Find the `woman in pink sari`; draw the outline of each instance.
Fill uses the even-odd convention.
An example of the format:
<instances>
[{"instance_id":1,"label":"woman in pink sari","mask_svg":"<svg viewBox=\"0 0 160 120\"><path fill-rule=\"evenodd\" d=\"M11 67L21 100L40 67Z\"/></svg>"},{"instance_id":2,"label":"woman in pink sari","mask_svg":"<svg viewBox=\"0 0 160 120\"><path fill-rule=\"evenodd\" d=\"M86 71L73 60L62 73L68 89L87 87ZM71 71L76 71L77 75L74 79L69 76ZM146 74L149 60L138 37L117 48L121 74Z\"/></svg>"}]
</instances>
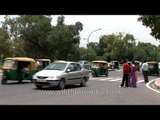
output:
<instances>
[{"instance_id":1,"label":"woman in pink sari","mask_svg":"<svg viewBox=\"0 0 160 120\"><path fill-rule=\"evenodd\" d=\"M131 71L130 76L131 74L131 80L130 78L131 82L131 87L137 87L138 76L137 75L137 68L135 64L135 61L132 61Z\"/></svg>"}]
</instances>

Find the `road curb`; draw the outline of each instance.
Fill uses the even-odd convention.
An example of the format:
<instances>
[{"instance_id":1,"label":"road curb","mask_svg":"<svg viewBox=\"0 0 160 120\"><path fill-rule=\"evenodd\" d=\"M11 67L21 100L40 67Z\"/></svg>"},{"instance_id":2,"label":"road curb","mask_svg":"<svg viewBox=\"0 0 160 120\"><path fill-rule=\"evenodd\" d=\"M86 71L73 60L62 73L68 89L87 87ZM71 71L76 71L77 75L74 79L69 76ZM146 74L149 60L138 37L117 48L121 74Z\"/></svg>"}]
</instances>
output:
<instances>
[{"instance_id":1,"label":"road curb","mask_svg":"<svg viewBox=\"0 0 160 120\"><path fill-rule=\"evenodd\" d=\"M154 86L158 89L160 89L160 79L156 80L155 79Z\"/></svg>"}]
</instances>

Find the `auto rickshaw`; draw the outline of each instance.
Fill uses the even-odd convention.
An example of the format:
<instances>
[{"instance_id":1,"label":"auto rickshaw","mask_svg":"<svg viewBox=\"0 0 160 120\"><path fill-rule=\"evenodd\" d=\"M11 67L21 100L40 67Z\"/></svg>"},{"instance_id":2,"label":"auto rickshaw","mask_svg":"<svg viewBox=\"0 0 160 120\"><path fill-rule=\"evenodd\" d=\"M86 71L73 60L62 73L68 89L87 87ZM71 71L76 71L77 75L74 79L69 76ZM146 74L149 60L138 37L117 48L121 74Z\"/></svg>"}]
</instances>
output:
<instances>
[{"instance_id":1,"label":"auto rickshaw","mask_svg":"<svg viewBox=\"0 0 160 120\"><path fill-rule=\"evenodd\" d=\"M103 75L108 76L108 62L104 60L95 60L97 61L92 61L91 68L92 75L93 77L97 77Z\"/></svg>"},{"instance_id":2,"label":"auto rickshaw","mask_svg":"<svg viewBox=\"0 0 160 120\"><path fill-rule=\"evenodd\" d=\"M158 62L154 61L149 61L147 62L149 67L148 70L148 75L159 75L159 69Z\"/></svg>"},{"instance_id":3,"label":"auto rickshaw","mask_svg":"<svg viewBox=\"0 0 160 120\"><path fill-rule=\"evenodd\" d=\"M49 59L36 59L37 66L38 70L39 71L46 67L47 65L51 63L51 60Z\"/></svg>"},{"instance_id":4,"label":"auto rickshaw","mask_svg":"<svg viewBox=\"0 0 160 120\"><path fill-rule=\"evenodd\" d=\"M117 61L111 61L112 69L119 69L119 62Z\"/></svg>"},{"instance_id":5,"label":"auto rickshaw","mask_svg":"<svg viewBox=\"0 0 160 120\"><path fill-rule=\"evenodd\" d=\"M3 72L1 73L3 74L2 77L1 84L7 84L7 81L10 80L15 81L22 82L22 80L31 80L32 83L32 79L33 73L34 75L37 71L36 61L34 59L25 57L12 57L10 58L6 58L4 59L4 63L2 67ZM26 69L27 67L27 71Z\"/></svg>"}]
</instances>

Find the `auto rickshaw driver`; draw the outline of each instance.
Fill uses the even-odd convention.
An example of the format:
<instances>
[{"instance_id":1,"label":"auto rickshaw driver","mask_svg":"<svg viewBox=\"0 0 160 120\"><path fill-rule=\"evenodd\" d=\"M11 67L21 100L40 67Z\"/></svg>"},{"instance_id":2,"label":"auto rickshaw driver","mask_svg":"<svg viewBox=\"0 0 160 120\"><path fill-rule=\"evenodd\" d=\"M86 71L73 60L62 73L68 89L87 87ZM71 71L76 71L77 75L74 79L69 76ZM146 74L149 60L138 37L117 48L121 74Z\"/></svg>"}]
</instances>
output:
<instances>
[{"instance_id":1,"label":"auto rickshaw driver","mask_svg":"<svg viewBox=\"0 0 160 120\"><path fill-rule=\"evenodd\" d=\"M23 74L24 73L25 78L27 78L29 76L30 70L30 66L29 62L26 66L25 64L23 68L22 69Z\"/></svg>"}]
</instances>

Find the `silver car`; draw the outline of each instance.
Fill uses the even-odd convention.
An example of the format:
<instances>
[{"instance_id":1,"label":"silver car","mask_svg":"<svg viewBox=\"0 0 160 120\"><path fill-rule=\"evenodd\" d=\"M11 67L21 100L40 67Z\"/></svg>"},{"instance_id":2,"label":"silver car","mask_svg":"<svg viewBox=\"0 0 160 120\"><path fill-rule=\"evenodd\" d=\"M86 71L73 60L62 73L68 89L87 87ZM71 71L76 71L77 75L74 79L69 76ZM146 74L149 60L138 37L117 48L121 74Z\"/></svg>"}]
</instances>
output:
<instances>
[{"instance_id":1,"label":"silver car","mask_svg":"<svg viewBox=\"0 0 160 120\"><path fill-rule=\"evenodd\" d=\"M50 63L47 67L42 70L38 72L33 76L33 80L35 85L38 89L42 88L44 86L59 86L57 87L61 90L64 89L66 85L75 84L80 84L80 86L86 86L86 83L89 79L89 70L83 68L80 64L81 63L75 62L71 62L63 61L61 62L56 62Z\"/></svg>"}]
</instances>

